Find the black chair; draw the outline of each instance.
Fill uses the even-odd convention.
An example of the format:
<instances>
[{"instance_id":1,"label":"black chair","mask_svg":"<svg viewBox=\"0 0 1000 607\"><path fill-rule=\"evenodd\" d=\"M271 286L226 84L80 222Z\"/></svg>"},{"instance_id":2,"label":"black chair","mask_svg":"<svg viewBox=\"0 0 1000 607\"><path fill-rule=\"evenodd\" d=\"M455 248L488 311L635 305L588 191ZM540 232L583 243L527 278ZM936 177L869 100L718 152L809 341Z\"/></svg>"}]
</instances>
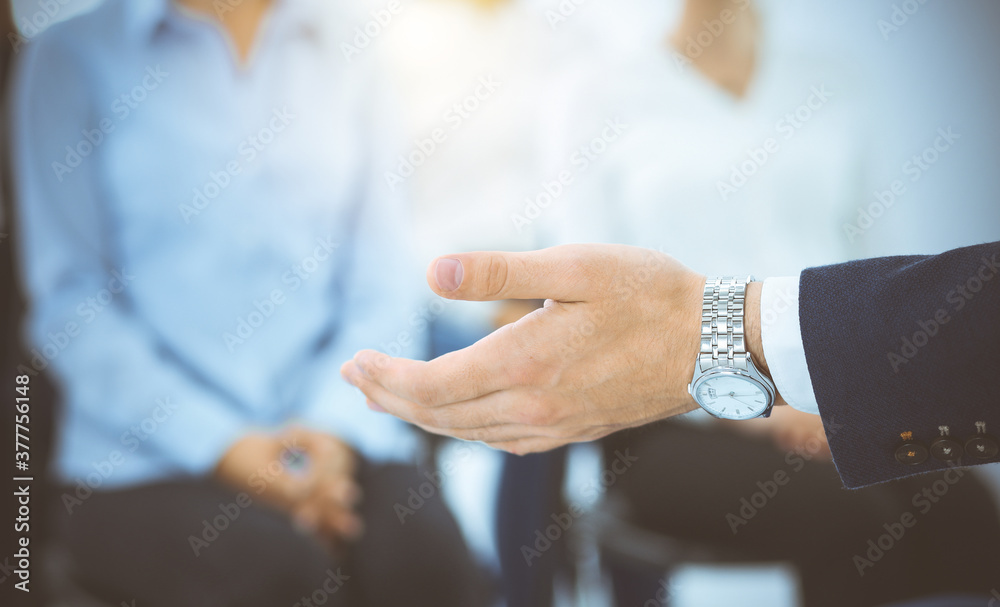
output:
<instances>
[{"instance_id":1,"label":"black chair","mask_svg":"<svg viewBox=\"0 0 1000 607\"><path fill-rule=\"evenodd\" d=\"M671 603L671 587L660 584L680 567L692 565L710 565L732 567L746 566L754 568L770 564L794 568L788 563L763 563L749 559L739 551L722 549L678 540L645 528L630 521L623 501L615 495L605 499L591 512L582 518L576 530L574 545L577 570L594 572L592 563L596 555L599 560L602 573L615 582L652 589L649 593L621 598L626 604L645 605L652 599L668 607Z\"/></svg>"},{"instance_id":2,"label":"black chair","mask_svg":"<svg viewBox=\"0 0 1000 607\"><path fill-rule=\"evenodd\" d=\"M15 394L16 376L27 374L30 378L29 473L32 478L30 531L31 563L30 594L14 590L14 580L8 579L0 584L5 598L1 604L62 607L110 607L109 603L99 601L81 588L74 575L71 561L59 544L58 533L51 528L49 513L51 504L58 502L57 492L48 473L51 458L55 424L59 414L59 394L45 369L36 369L31 363L31 354L21 339L26 307L26 297L22 289L17 264L17 208L13 201L14 179L10 166L10 129L4 129L0 142L0 207L2 211L0 226L0 334L0 394L11 397ZM9 119L7 82L14 60L10 45L2 44L0 50L0 107L5 125ZM7 409L10 414L0 415L0 432L7 438L15 433L13 410ZM3 500L0 504L0 517L7 522L15 519L15 500ZM4 485L10 485L14 475L5 475ZM5 486L5 495L12 495L14 486Z\"/></svg>"}]
</instances>

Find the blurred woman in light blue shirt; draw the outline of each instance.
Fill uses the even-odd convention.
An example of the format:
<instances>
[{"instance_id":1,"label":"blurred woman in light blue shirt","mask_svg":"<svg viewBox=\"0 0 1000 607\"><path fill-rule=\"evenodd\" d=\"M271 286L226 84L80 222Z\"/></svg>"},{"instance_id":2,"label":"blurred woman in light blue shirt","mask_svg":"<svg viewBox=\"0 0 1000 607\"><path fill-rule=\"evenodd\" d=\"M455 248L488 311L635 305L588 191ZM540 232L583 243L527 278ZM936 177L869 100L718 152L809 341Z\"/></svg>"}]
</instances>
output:
<instances>
[{"instance_id":1,"label":"blurred woman in light blue shirt","mask_svg":"<svg viewBox=\"0 0 1000 607\"><path fill-rule=\"evenodd\" d=\"M412 472L380 473L387 461L413 461L418 439L395 419L368 411L361 395L339 378L339 364L365 346L420 356L426 328L406 242L408 221L398 195L385 186L380 175L393 164L392 113L372 71L375 51L347 59L340 47L369 18L319 0L229 1L107 0L102 6L41 34L23 53L13 108L23 278L31 301L27 337L34 356L23 367L53 374L64 400L55 467L71 549L96 585L129 591L143 604L202 604L208 555L217 560L214 583L234 583L232 596L218 595L212 605L289 603L323 585L330 561L295 543L300 536L337 551L361 581L336 594L364 604L382 604L397 574L387 553L404 554L430 604L469 604L469 597L436 581L434 571L453 554L465 561L460 539L440 501L408 526L392 504L425 479ZM295 554L276 555L259 576L231 570L257 540ZM101 534L127 538L152 523L177 532L159 552L126 541L100 544ZM222 532L214 517L231 494L254 501L238 532ZM150 572L166 564L188 582L174 585ZM121 575L123 565L143 566L144 575ZM381 562L379 573L365 571L367 555ZM165 513L164 486L176 504ZM423 527L438 543L413 536Z\"/></svg>"}]
</instances>

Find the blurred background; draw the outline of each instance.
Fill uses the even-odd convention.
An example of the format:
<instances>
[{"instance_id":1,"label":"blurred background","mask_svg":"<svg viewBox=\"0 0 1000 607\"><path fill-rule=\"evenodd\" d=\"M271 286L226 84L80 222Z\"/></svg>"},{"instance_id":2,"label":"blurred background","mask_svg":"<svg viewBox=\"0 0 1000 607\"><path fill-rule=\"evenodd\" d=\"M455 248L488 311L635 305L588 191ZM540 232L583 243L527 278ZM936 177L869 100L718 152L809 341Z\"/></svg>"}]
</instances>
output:
<instances>
[{"instance_id":1,"label":"blurred background","mask_svg":"<svg viewBox=\"0 0 1000 607\"><path fill-rule=\"evenodd\" d=\"M398 212L406 233L371 231L372 244L351 244L345 267L389 239L406 262L379 275L398 305L353 337L359 345L427 358L458 349L533 310L540 302L444 303L413 279L437 255L469 250L528 250L569 242L616 242L660 249L705 274L793 275L806 267L871 256L936 253L1000 236L1000 122L995 115L1000 93L1000 4L989 0L812 0L365 0L329 20L330 50L355 71L379 82L377 96L330 105L348 125L377 106L376 128L311 148L303 165L301 148L280 144L266 150L271 193L293 209L302 191L323 189L324 172L367 171L363 195L337 194L378 221ZM734 427L695 416L549 454L514 458L474 445L417 436L423 467L437 475L433 499L445 503L488 586L482 605L534 606L880 605L945 594L1000 599L1000 470L986 465L954 484L925 511L919 496L943 477L926 476L851 492L842 489L817 420L787 410L769 420ZM85 553L45 511L62 509L77 472L65 461L73 452L88 453L87 436L110 435L141 420L116 418L104 431L61 431L82 373L68 355L33 379L32 457L39 480L32 533L39 548L32 567L37 605L144 605L135 584L93 583L78 562ZM44 189L25 175L36 169L51 181L51 169L17 148L34 133L17 111L49 100L8 101L6 202L3 223L5 266L5 387L14 392L13 371L44 344L45 329L30 320L53 294L31 275L47 270L38 252L61 245L41 241L59 208L76 208L72 192L63 206L41 211L24 206ZM161 172L161 186L193 170L201 179L217 166L193 166L177 157L208 143L200 132L161 148L153 139L163 105L155 101L135 108L137 118L95 155L119 166L98 176L142 191L128 175ZM31 46L71 35L78 45L103 37L94 15L117 15L95 0L14 0L11 61L23 61ZM236 359L205 356L191 372L208 382L215 367L263 364L290 339L277 329ZM186 306L169 273L195 272L189 259L175 257L151 303L129 293L113 302L139 317L143 308ZM273 100L273 87L288 86L289 96L336 91L291 80L323 81L324 74L294 65L286 78L242 94ZM105 221L101 239L158 239L156 230L130 232L133 211L108 219L102 213L69 221ZM91 72L49 64L50 80L87 80L114 61L98 51ZM382 508L405 507L426 476L387 492ZM233 12L259 3L229 0L202 15L222 29ZM918 525L904 537L878 544L905 512L917 513ZM197 98L199 79L178 77L172 93ZM259 41L240 69L262 68L268 47ZM146 484L148 472L121 472L117 489ZM375 143L380 147L363 169L344 159ZM153 457L169 478L200 473ZM365 285L339 269L328 278L345 289ZM128 552L147 549L110 534L101 539ZM8 99L29 94L16 87L35 78L22 76L8 84ZM248 112L233 129L246 134L260 123ZM793 480L771 494L768 482L781 470ZM367 459L363 430L346 441ZM198 297L224 298L231 278ZM18 577L5 567L0 584L7 594ZM274 0L279 7L317 4L311 0ZM729 239L715 237L718 218L725 218ZM235 565L217 570L217 579L240 575ZM220 227L240 232L244 221L221 220ZM273 429L295 417L268 414ZM281 190L287 184L305 175L306 188ZM257 252L250 229L238 244ZM167 314L152 312L143 322L153 327ZM353 242L354 228L341 227L342 242ZM184 440L167 429L158 439ZM204 604L246 604L230 598ZM268 214L269 230L284 220Z\"/></svg>"}]
</instances>

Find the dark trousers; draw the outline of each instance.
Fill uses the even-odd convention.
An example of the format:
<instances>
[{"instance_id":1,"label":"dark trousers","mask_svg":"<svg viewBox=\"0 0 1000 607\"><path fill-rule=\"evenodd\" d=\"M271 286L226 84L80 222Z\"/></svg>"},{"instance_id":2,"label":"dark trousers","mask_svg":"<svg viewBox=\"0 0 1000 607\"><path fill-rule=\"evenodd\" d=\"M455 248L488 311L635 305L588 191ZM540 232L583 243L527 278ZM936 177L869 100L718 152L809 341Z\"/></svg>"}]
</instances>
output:
<instances>
[{"instance_id":1,"label":"dark trousers","mask_svg":"<svg viewBox=\"0 0 1000 607\"><path fill-rule=\"evenodd\" d=\"M629 519L638 526L739 561L788 561L798 567L807 607L868 607L901 600L948 593L980 595L1000 583L1000 524L992 497L970 471L949 471L945 482L943 473L929 474L857 490L845 490L832 463L811 458L811 454L779 451L769 440L748 437L716 426L704 427L668 422L614 435L605 440L606 454L627 450L639 460L619 478L608 493L626 502ZM656 594L659 571L639 581L633 569L619 571L617 589L620 605L642 605ZM916 523L903 531L900 520L908 512ZM891 532L900 538L880 537ZM885 547L872 549L869 542Z\"/></svg>"},{"instance_id":2,"label":"dark trousers","mask_svg":"<svg viewBox=\"0 0 1000 607\"><path fill-rule=\"evenodd\" d=\"M568 511L561 498L566 462L566 448L553 451L523 456L505 455L501 480L497 518L498 553L502 571L504 595L510 607L550 607L553 600L553 582L560 569L570 569L567 541L557 541L543 554L526 558L524 547L535 547L538 540L536 533L552 524L552 515Z\"/></svg>"},{"instance_id":3,"label":"dark trousers","mask_svg":"<svg viewBox=\"0 0 1000 607\"><path fill-rule=\"evenodd\" d=\"M375 607L403 605L418 607L473 607L487 604L482 575L470 555L459 530L439 491L400 520L395 505L407 506L410 488L417 489L428 480L409 465L365 466L361 474L365 535L337 557L312 536L298 530L285 514L256 503L241 508L239 494L210 480L187 480L159 483L115 491L96 492L69 514L60 502L58 517L63 539L73 559L78 581L95 594L114 605L125 603L151 607L291 607L326 606ZM217 532L206 531L206 523Z\"/></svg>"}]
</instances>

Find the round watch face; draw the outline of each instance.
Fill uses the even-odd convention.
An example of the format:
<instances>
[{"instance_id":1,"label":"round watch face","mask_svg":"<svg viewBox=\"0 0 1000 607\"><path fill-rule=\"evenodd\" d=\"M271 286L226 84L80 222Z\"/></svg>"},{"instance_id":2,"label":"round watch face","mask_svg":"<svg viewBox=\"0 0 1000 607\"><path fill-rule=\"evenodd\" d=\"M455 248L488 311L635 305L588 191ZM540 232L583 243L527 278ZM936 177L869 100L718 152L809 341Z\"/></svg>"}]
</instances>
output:
<instances>
[{"instance_id":1,"label":"round watch face","mask_svg":"<svg viewBox=\"0 0 1000 607\"><path fill-rule=\"evenodd\" d=\"M712 415L725 419L742 420L758 417L766 410L771 397L758 383L750 379L734 373L720 373L705 377L696 384L693 393L695 400Z\"/></svg>"}]
</instances>

